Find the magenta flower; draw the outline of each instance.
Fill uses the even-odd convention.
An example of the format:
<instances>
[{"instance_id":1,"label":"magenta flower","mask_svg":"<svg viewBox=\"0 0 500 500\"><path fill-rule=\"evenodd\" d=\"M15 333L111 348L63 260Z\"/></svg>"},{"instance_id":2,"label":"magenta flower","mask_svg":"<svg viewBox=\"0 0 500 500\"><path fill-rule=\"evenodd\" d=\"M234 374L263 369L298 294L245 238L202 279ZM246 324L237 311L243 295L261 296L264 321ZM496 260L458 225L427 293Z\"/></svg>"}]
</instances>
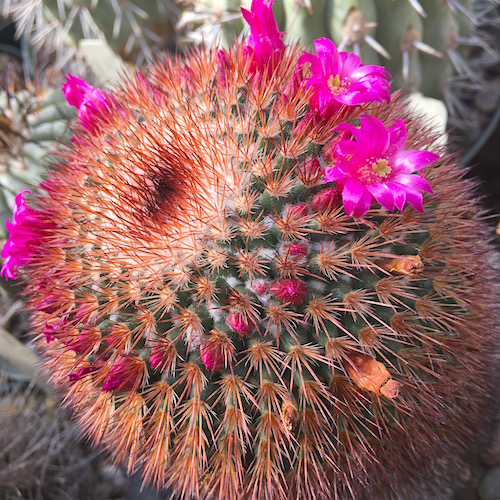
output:
<instances>
[{"instance_id":1,"label":"magenta flower","mask_svg":"<svg viewBox=\"0 0 500 500\"><path fill-rule=\"evenodd\" d=\"M397 120L389 129L378 119L365 114L360 119L360 129L344 122L335 128L334 132L342 131L344 135L331 154L337 165L324 169L325 182L335 182L342 191L343 204L347 214L359 217L365 214L370 207L373 198L384 207L391 211L396 207L401 211L406 201L418 211L423 212L423 200L421 191L432 193L431 184L420 175L412 174L440 159L437 154L423 150L405 150L407 134L403 120Z\"/></svg>"},{"instance_id":2,"label":"magenta flower","mask_svg":"<svg viewBox=\"0 0 500 500\"><path fill-rule=\"evenodd\" d=\"M333 42L326 38L321 38L315 41L315 48L317 55L306 53L301 56L298 61L299 66L309 63L311 75L302 82L305 88L313 88L314 91L310 99L310 108L316 114L328 118L342 106L355 106L376 101L381 102L390 100L390 85L387 79L390 75L382 66L370 65L364 65L359 57L353 53L339 52Z\"/></svg>"},{"instance_id":3,"label":"magenta flower","mask_svg":"<svg viewBox=\"0 0 500 500\"><path fill-rule=\"evenodd\" d=\"M12 220L8 219L6 223L6 227L10 234L1 252L1 257L4 258L0 274L7 279L17 279L17 269L31 261L38 245L40 240L40 230L47 226L42 217L40 212L27 206L22 196L26 193L32 193L28 190L23 190L16 196L15 201Z\"/></svg>"},{"instance_id":4,"label":"magenta flower","mask_svg":"<svg viewBox=\"0 0 500 500\"><path fill-rule=\"evenodd\" d=\"M95 116L108 105L108 94L99 89L95 88L82 79L69 74L62 88L68 103L77 108L80 121L85 128L90 132L94 131L96 126L95 121Z\"/></svg>"},{"instance_id":5,"label":"magenta flower","mask_svg":"<svg viewBox=\"0 0 500 500\"><path fill-rule=\"evenodd\" d=\"M279 31L278 26L273 14L272 9L273 0L271 0L268 4L266 0L253 0L250 11L241 7L242 15L250 27L250 34L247 38L244 45L246 58L251 58L250 71L252 73L261 72L267 67L271 71L274 65L278 62L283 49L283 39L284 33Z\"/></svg>"}]
</instances>

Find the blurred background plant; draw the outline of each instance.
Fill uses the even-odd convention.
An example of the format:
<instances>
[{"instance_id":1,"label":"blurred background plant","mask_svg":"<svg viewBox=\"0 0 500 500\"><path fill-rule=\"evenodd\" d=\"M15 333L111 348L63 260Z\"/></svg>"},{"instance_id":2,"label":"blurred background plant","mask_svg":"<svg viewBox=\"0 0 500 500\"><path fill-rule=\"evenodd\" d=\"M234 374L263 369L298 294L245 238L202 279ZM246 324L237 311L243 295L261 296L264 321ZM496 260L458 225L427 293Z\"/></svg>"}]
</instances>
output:
<instances>
[{"instance_id":1,"label":"blurred background plant","mask_svg":"<svg viewBox=\"0 0 500 500\"><path fill-rule=\"evenodd\" d=\"M126 493L127 482L124 475L120 470L105 464L105 458L97 451L93 451L81 440L79 429L71 421L67 412L61 411L54 395L47 391L41 385L23 379L19 373L14 377L12 372L0 371L0 498L5 499L21 498L25 500L55 500L64 499L81 500L122 498Z\"/></svg>"}]
</instances>

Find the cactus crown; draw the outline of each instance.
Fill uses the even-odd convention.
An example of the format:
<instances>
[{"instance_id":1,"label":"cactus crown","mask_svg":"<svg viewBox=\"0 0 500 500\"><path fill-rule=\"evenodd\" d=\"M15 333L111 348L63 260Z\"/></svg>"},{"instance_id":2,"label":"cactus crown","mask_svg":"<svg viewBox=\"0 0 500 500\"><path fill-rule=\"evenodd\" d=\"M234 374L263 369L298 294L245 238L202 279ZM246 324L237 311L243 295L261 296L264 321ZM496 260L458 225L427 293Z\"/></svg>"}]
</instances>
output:
<instances>
[{"instance_id":1,"label":"cactus crown","mask_svg":"<svg viewBox=\"0 0 500 500\"><path fill-rule=\"evenodd\" d=\"M377 66L365 66L354 56L339 52L324 39L316 42L317 55L303 54L299 46L285 46L265 0L255 0L246 14L252 37L229 51L195 51L183 61L168 59L154 66L147 79L140 74L112 94L93 89L71 76L64 92L80 111L72 142L27 205L20 194L3 255L6 276L23 275L34 327L54 382L62 388L86 434L133 470L141 465L145 480L185 498L328 498L359 494L365 488L382 495L434 467L481 421L479 381L487 386L486 313L492 305L486 264L488 245L476 239L481 216L452 158L429 151L436 139L431 130L405 112L396 96L390 104L385 70Z\"/></svg>"}]
</instances>

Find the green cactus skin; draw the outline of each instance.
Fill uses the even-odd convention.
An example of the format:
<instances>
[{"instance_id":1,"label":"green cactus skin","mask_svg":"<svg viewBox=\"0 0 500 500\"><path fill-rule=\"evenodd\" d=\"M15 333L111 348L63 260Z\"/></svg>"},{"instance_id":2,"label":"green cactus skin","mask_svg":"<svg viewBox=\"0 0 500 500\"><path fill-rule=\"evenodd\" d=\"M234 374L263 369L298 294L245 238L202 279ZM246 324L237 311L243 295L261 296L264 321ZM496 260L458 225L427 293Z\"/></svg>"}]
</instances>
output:
<instances>
[{"instance_id":1,"label":"green cactus skin","mask_svg":"<svg viewBox=\"0 0 500 500\"><path fill-rule=\"evenodd\" d=\"M223 74L216 72L218 52L195 51L182 62L167 60L152 68L150 75L123 84L90 135L77 126L71 147L61 155L43 187L28 203L40 212L39 246L21 271L38 344L54 383L62 389L85 434L133 470L143 468L145 479L160 488L173 488L180 498L219 499L445 498L449 489L488 427L495 378L492 373L498 345L497 305L491 248L472 182L464 180L456 158L443 151L441 161L424 171L435 192L425 197L424 214L410 208L392 214L375 204L361 219L346 215L336 187L323 184L321 168L327 164L337 114L329 123L307 124L308 97L299 85L296 98L289 96L300 48L288 48L278 66L258 84L247 74L244 46L228 54ZM429 127L407 113L398 99L388 104L370 105L364 109L388 124L404 118L408 129L407 149L435 148L436 136Z\"/></svg>"},{"instance_id":2,"label":"green cactus skin","mask_svg":"<svg viewBox=\"0 0 500 500\"><path fill-rule=\"evenodd\" d=\"M299 0L283 0L286 23L286 32L290 39L296 42L299 40L305 44L311 44L316 39L322 37L329 37L328 19L325 15L328 7L328 0L310 0L310 12L305 8L304 3Z\"/></svg>"}]
</instances>

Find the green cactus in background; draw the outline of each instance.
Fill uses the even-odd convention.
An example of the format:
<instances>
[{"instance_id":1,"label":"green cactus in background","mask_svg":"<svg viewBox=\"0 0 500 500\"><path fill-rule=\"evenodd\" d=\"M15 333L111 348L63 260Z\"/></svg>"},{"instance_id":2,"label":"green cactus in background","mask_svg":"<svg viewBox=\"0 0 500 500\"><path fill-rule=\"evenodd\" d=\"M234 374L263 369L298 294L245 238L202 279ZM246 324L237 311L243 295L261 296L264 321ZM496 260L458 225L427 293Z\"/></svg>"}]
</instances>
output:
<instances>
[{"instance_id":1,"label":"green cactus in background","mask_svg":"<svg viewBox=\"0 0 500 500\"><path fill-rule=\"evenodd\" d=\"M171 0L149 0L145 2L126 0L4 0L0 14L7 18L13 18L16 22L18 34L25 36L37 49L43 49L56 57L56 62L59 67L67 66L68 61L78 55L78 42L83 39L92 39L96 38L105 40L113 50L126 60L141 64L152 57L155 48L164 49L173 45L174 38L173 25L180 11Z\"/></svg>"},{"instance_id":2,"label":"green cactus in background","mask_svg":"<svg viewBox=\"0 0 500 500\"><path fill-rule=\"evenodd\" d=\"M355 51L367 63L384 64L391 74L396 88L404 88L407 92L419 91L427 96L444 100L448 106L450 126L455 128L455 133L470 142L475 141L481 127L486 124L469 109L477 93L485 91L485 71L500 61L498 43L486 28L493 25L500 17L498 3L492 0L446 0L276 0L273 5L280 27L294 40L300 39L306 45L323 36L333 39L341 50ZM206 0L191 0L186 3L194 9L185 8L178 27L185 33L184 40L200 42L202 33L204 42L209 45L219 42L232 43L235 35L240 33L242 24L238 24L239 1L228 2L225 16L220 9L214 14L217 3ZM493 104L487 112L492 113L497 107Z\"/></svg>"},{"instance_id":3,"label":"green cactus in background","mask_svg":"<svg viewBox=\"0 0 500 500\"><path fill-rule=\"evenodd\" d=\"M58 157L46 180L30 195L19 193L1 270L5 277L21 277L36 339L53 382L63 391L86 435L127 465L129 472L142 468L146 482L170 489L180 498L223 499L441 498L488 428L499 333L492 250L472 182L464 180L456 158L437 144L437 133L407 112L402 100L390 95L385 69L363 66L355 56L345 57L328 40L316 44L317 56L284 43L265 0L254 0L251 12L245 12L251 35L232 50L194 50L184 61L167 59L153 66L147 78L140 73L112 93L97 90L78 78L69 76L63 91L79 109L71 143Z\"/></svg>"},{"instance_id":4,"label":"green cactus in background","mask_svg":"<svg viewBox=\"0 0 500 500\"><path fill-rule=\"evenodd\" d=\"M27 89L11 93L6 91L0 93L0 120L1 124L0 141L0 218L1 236L6 237L5 226L6 219L11 216L12 208L16 194L21 190L28 189L39 184L46 174L50 161L50 152L56 150L59 144L69 139L68 122L75 117L74 109L69 106L60 90L51 88L39 89Z\"/></svg>"}]
</instances>

